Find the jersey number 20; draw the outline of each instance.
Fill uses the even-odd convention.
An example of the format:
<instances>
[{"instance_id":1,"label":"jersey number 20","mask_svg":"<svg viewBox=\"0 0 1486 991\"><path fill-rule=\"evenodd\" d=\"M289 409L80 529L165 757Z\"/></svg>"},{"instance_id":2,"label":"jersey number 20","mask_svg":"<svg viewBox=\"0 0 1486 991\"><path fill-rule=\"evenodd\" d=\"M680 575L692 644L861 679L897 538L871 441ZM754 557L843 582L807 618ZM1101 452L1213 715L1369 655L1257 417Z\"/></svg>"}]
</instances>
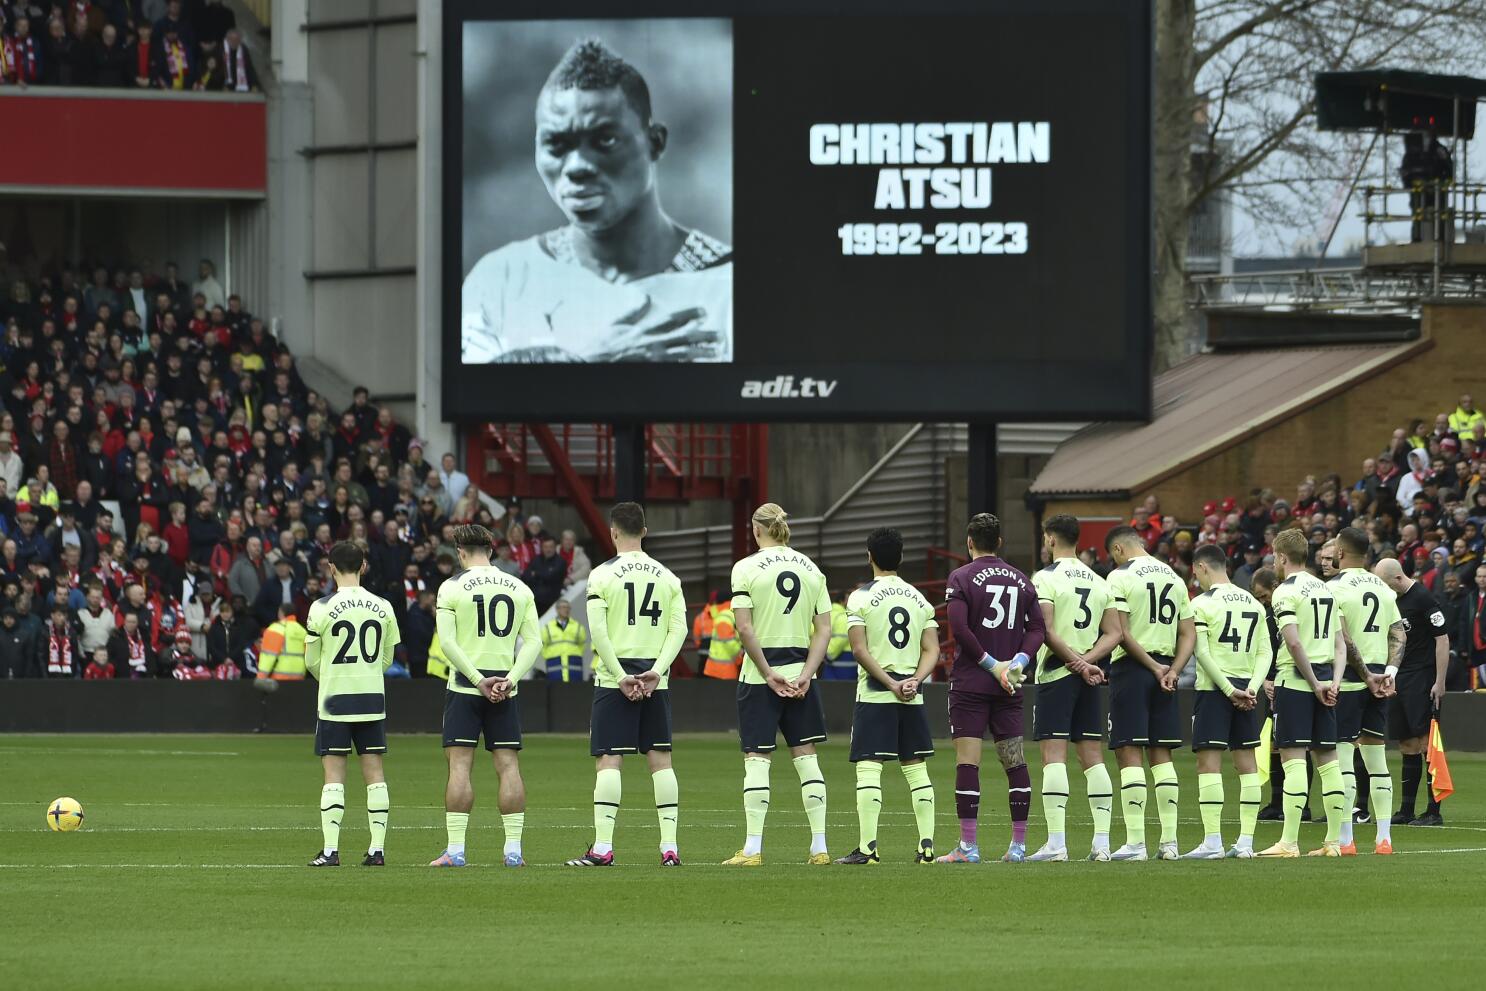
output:
<instances>
[{"instance_id":1,"label":"jersey number 20","mask_svg":"<svg viewBox=\"0 0 1486 991\"><path fill-rule=\"evenodd\" d=\"M362 623L359 631L350 621L342 619L333 624L330 632L332 637L342 637L340 650L331 663L335 664L354 663L361 659L370 662L378 661L383 637L381 624L374 620L368 620ZM352 644L359 646L361 654L359 658L351 655Z\"/></svg>"}]
</instances>

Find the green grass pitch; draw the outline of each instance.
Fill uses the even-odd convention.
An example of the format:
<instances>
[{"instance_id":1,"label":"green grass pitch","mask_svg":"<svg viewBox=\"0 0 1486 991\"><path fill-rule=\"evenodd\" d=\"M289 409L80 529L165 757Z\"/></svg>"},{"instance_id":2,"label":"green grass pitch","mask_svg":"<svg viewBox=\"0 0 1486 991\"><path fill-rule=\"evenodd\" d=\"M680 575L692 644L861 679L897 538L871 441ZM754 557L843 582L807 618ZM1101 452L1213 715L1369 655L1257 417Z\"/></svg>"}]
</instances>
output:
<instances>
[{"instance_id":1,"label":"green grass pitch","mask_svg":"<svg viewBox=\"0 0 1486 991\"><path fill-rule=\"evenodd\" d=\"M423 866L443 849L443 761L436 736L395 737L386 763L393 806L385 870L358 867L367 837L362 783L354 768L348 785L342 869L313 871L302 866L318 848L319 766L308 738L232 736L0 736L0 986L29 988L520 988L886 987L1146 988L1179 979L1207 988L1478 987L1486 950L1480 930L1486 887L1486 759L1459 753L1450 761L1458 793L1445 803L1445 829L1395 828L1396 857L1370 857L1372 825L1360 826L1358 859L1193 863L913 866L914 830L902 777L890 766L884 775L883 866L806 868L808 837L789 761L777 760L762 870L716 866L742 843L741 763L731 736L678 737L675 758L682 794L681 871L661 871L649 778L637 757L627 761L614 869L559 867L591 840L592 763L577 736L531 736L522 759L529 797L523 870L503 870L494 776L486 758L477 765L477 802L469 839L470 869L436 871ZM854 779L843 741L823 748L833 857L855 846ZM1000 768L983 773L982 849L999 855L1009 835ZM951 753L944 746L934 763L941 853L955 841ZM88 815L81 832L55 835L44 826L45 805L60 794L78 798ZM1199 840L1192 755L1181 753L1183 850ZM1069 813L1070 850L1085 852L1092 828L1076 771ZM1029 848L1046 838L1035 796ZM1258 846L1277 838L1278 824L1260 824ZM1307 825L1301 846L1318 845L1323 827ZM1231 842L1236 826L1229 806L1224 838Z\"/></svg>"}]
</instances>

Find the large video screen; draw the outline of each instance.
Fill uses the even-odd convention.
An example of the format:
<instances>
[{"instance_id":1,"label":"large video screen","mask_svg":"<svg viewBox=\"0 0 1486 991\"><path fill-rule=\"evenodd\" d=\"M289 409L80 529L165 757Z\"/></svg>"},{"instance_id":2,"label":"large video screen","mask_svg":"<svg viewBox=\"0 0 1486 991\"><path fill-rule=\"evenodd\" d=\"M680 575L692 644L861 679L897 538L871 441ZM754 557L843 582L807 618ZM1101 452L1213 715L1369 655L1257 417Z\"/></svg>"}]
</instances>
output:
<instances>
[{"instance_id":1,"label":"large video screen","mask_svg":"<svg viewBox=\"0 0 1486 991\"><path fill-rule=\"evenodd\" d=\"M443 268L444 415L451 419L587 420L1068 419L1145 417L1150 407L1150 31L1148 5L1117 0L716 3L447 0L444 29Z\"/></svg>"}]
</instances>

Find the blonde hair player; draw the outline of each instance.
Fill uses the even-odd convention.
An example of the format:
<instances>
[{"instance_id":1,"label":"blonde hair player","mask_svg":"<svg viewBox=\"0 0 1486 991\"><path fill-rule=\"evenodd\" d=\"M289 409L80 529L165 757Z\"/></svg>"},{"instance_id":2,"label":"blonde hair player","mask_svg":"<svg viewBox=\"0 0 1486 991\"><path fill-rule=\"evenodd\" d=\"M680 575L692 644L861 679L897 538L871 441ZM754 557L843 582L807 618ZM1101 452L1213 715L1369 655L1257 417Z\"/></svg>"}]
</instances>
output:
<instances>
[{"instance_id":1,"label":"blonde hair player","mask_svg":"<svg viewBox=\"0 0 1486 991\"><path fill-rule=\"evenodd\" d=\"M737 698L740 742L744 757L745 846L724 865L761 866L763 830L769 804L771 758L781 732L792 756L811 833L809 865L830 865L826 842L826 789L814 747L827 738L820 694L811 683L823 660L831 634L830 600L824 575L809 557L789 547L790 529L785 511L775 503L765 503L752 514L752 532L759 551L736 563L732 571L731 595L737 630L747 659L740 672Z\"/></svg>"}]
</instances>

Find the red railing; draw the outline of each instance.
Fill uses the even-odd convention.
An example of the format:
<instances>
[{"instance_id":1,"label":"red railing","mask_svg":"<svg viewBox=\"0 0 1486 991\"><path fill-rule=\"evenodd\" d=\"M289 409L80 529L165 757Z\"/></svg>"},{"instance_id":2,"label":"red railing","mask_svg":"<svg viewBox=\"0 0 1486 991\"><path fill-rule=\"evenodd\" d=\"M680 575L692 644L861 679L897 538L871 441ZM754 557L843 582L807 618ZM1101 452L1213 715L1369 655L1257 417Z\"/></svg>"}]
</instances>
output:
<instances>
[{"instance_id":1,"label":"red railing","mask_svg":"<svg viewBox=\"0 0 1486 991\"><path fill-rule=\"evenodd\" d=\"M935 606L935 614L940 636L940 662L934 676L938 679L947 682L955 654L955 642L949 627L945 602L945 591L949 574L969 560L965 555L942 548L931 547L926 551L925 578L915 585ZM938 577L942 569L943 577Z\"/></svg>"}]
</instances>

